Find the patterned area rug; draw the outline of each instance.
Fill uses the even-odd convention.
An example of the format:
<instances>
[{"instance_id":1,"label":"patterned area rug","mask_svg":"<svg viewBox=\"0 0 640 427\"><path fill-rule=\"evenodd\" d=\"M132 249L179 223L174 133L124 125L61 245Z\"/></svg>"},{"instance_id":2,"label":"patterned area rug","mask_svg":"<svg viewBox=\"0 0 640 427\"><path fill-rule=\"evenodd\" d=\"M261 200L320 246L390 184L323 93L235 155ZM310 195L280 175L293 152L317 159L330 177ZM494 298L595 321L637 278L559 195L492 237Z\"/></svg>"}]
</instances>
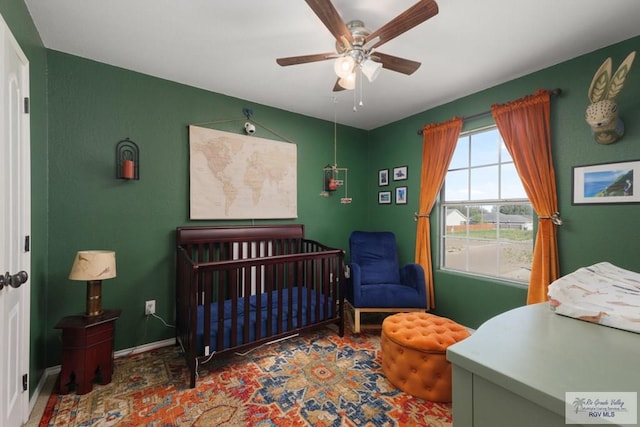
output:
<instances>
[{"instance_id":1,"label":"patterned area rug","mask_svg":"<svg viewBox=\"0 0 640 427\"><path fill-rule=\"evenodd\" d=\"M106 386L95 385L92 392L81 396L71 393L67 395L52 394L39 426L288 426L421 426L452 427L451 405L429 402L403 393L388 382L382 373L379 354L379 332L364 333L340 338L334 330L327 329L257 348L245 355L235 355L219 359L200 367L196 388L188 389L188 369L178 347L172 346L115 360L113 381Z\"/></svg>"}]
</instances>

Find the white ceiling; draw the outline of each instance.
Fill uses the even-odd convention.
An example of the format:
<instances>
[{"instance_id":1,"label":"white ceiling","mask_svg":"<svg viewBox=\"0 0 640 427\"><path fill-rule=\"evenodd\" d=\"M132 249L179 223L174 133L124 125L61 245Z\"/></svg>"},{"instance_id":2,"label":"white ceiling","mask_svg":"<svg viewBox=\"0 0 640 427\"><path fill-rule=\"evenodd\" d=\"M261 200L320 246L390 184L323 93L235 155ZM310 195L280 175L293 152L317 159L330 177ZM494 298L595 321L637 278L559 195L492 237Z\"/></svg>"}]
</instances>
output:
<instances>
[{"instance_id":1,"label":"white ceiling","mask_svg":"<svg viewBox=\"0 0 640 427\"><path fill-rule=\"evenodd\" d=\"M332 121L336 112L338 122L363 129L372 129L484 89L640 34L640 0L438 0L439 14L380 47L380 52L421 62L422 66L410 76L383 69L374 83L363 82L362 105L354 112L354 91L332 93L336 79L331 61L283 67L276 64L275 58L328 52L335 50L333 37L305 2L297 0L25 0L46 47L173 81L306 115ZM360 18L372 32L414 4L417 0L332 0L345 22ZM260 123L260 110L254 108L254 118Z\"/></svg>"}]
</instances>

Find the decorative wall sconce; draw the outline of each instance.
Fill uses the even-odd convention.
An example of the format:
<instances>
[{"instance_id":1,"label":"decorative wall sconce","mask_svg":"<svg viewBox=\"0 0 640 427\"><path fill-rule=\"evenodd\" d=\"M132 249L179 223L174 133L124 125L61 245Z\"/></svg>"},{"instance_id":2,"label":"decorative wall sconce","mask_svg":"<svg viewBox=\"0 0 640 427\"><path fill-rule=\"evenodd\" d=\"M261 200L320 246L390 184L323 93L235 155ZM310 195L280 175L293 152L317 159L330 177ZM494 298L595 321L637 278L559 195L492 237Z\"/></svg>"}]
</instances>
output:
<instances>
[{"instance_id":1,"label":"decorative wall sconce","mask_svg":"<svg viewBox=\"0 0 640 427\"><path fill-rule=\"evenodd\" d=\"M139 161L139 149L136 143L131 141L128 137L123 140L119 141L116 147L116 176L118 179L135 180L139 180L139 170L140 166Z\"/></svg>"}]
</instances>

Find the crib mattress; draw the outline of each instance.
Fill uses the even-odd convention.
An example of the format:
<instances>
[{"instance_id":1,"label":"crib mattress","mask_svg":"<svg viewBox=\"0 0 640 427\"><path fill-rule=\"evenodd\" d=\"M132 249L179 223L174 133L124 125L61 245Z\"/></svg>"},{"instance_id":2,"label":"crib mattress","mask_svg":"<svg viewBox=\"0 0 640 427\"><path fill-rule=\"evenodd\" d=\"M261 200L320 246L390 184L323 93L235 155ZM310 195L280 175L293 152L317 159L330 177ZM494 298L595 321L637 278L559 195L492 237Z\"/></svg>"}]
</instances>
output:
<instances>
[{"instance_id":1,"label":"crib mattress","mask_svg":"<svg viewBox=\"0 0 640 427\"><path fill-rule=\"evenodd\" d=\"M244 298L239 298L237 304L237 345L248 343L267 337L267 322L271 321L271 326L274 334L278 326L277 312L278 296L278 291L272 291L272 315L270 320L267 307L268 301L268 294L252 295L249 302L250 311L249 322L249 339L245 342L243 333L245 326L244 310L245 304ZM282 310L281 327L283 332L288 330L288 318L292 318L292 330L302 327L307 326L307 312L311 310L311 319L310 324L325 320L324 315L325 304L331 305L333 300L322 295L318 298L317 294L313 291L309 292L306 288L293 288L292 293L292 307L289 313L288 292L282 292ZM219 327L218 302L210 304L211 316L209 346L211 351L221 351L231 346L231 327L232 321L231 300L225 300L223 309L224 335L223 348L217 348ZM197 333L196 337L198 348L201 345L204 333L204 306L200 305L197 309ZM256 324L259 320L261 322L260 337L256 336ZM298 314L301 310L303 319L298 325ZM257 312L257 300L260 296L260 313ZM319 303L320 315L316 318L316 307ZM299 291L301 295L302 304L299 308ZM307 297L310 293L310 304L308 304Z\"/></svg>"},{"instance_id":2,"label":"crib mattress","mask_svg":"<svg viewBox=\"0 0 640 427\"><path fill-rule=\"evenodd\" d=\"M640 274L635 272L623 269L607 262L602 262L579 269L549 284L548 293L550 308L558 314L596 323L607 326L630 331L640 333Z\"/></svg>"}]
</instances>

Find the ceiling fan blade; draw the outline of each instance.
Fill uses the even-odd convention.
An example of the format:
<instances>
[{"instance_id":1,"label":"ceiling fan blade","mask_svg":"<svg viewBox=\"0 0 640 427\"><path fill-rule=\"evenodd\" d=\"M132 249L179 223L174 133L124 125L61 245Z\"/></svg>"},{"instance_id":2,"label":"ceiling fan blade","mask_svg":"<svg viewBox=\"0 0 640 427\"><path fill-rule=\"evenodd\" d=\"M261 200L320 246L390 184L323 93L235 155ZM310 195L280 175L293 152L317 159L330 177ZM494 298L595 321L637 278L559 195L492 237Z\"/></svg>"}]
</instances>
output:
<instances>
[{"instance_id":1,"label":"ceiling fan blade","mask_svg":"<svg viewBox=\"0 0 640 427\"><path fill-rule=\"evenodd\" d=\"M334 58L337 56L335 52L327 52L329 53L316 54L288 57L280 58L276 59L277 63L282 66L296 65L305 63L316 62Z\"/></svg>"},{"instance_id":2,"label":"ceiling fan blade","mask_svg":"<svg viewBox=\"0 0 640 427\"><path fill-rule=\"evenodd\" d=\"M435 0L421 0L389 22L368 36L366 40L371 40L378 36L381 39L371 48L376 48L418 25L437 14L439 10Z\"/></svg>"},{"instance_id":3,"label":"ceiling fan blade","mask_svg":"<svg viewBox=\"0 0 640 427\"><path fill-rule=\"evenodd\" d=\"M416 71L421 65L421 63L414 61L378 52L375 52L372 56L373 58L378 57L384 68L405 74L410 75Z\"/></svg>"},{"instance_id":4,"label":"ceiling fan blade","mask_svg":"<svg viewBox=\"0 0 640 427\"><path fill-rule=\"evenodd\" d=\"M341 41L342 37L345 37L349 43L353 42L352 36L344 22L330 0L305 0L309 6L332 34L336 40Z\"/></svg>"},{"instance_id":5,"label":"ceiling fan blade","mask_svg":"<svg viewBox=\"0 0 640 427\"><path fill-rule=\"evenodd\" d=\"M339 80L341 79L338 78L333 88L333 92L345 91L344 90L346 89L339 84Z\"/></svg>"}]
</instances>

